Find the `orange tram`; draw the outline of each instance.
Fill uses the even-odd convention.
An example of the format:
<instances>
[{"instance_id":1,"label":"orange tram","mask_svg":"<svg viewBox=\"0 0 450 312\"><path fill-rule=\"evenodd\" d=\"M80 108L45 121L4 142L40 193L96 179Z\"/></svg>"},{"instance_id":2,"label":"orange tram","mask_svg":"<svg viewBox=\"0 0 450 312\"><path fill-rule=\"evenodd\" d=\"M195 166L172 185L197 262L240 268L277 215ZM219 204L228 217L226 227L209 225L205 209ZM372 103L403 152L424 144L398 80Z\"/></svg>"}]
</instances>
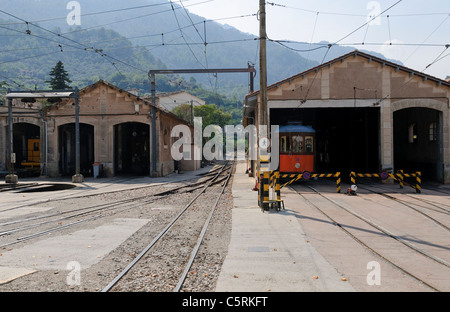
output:
<instances>
[{"instance_id":1,"label":"orange tram","mask_svg":"<svg viewBox=\"0 0 450 312\"><path fill-rule=\"evenodd\" d=\"M281 174L298 174L306 172L311 173L315 171L315 145L316 131L311 127L296 123L290 123L284 126L279 126L279 142L280 146L279 151L279 168Z\"/></svg>"}]
</instances>

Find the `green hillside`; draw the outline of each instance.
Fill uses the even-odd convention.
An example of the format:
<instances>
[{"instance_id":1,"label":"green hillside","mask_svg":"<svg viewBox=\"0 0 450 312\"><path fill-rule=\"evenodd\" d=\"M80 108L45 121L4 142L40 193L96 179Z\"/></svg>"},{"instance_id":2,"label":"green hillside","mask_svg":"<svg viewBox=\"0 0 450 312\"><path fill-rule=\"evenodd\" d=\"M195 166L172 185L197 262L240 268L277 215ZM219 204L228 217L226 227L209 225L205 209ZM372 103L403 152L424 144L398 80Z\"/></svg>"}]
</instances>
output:
<instances>
[{"instance_id":1,"label":"green hillside","mask_svg":"<svg viewBox=\"0 0 450 312\"><path fill-rule=\"evenodd\" d=\"M8 0L0 0L0 6L8 13L28 21L32 21L46 29L58 29L55 33L60 33L77 41L85 42L109 55L114 55L118 60L135 65L148 71L150 64L155 68L236 68L246 68L249 62L254 64L258 70L258 42L254 36L189 13L189 7L196 4L189 1L184 1L184 7L166 0L136 0L128 2L99 0L93 1L79 0L82 15L80 28L69 27L66 18L70 11L66 7L68 2L57 0L16 0L12 2ZM272 83L305 70L305 58L274 43L268 42L268 82ZM194 77L196 81L213 92L217 91L232 96L244 96L248 91L248 75L238 74L231 74L215 76L202 74ZM74 73L80 81L88 81L97 76L104 76L108 62L102 62L94 52L88 57L91 62L97 57L98 66L89 66L88 70L77 65L66 64L68 71L79 70L80 74ZM25 28L25 23L6 14L0 14L0 18L7 18ZM122 38L112 38L108 30L115 30ZM35 59L39 63L45 63L49 58ZM134 74L140 77L142 72L134 69ZM145 49L153 55L153 59L148 58ZM30 51L23 51L22 55L29 55ZM310 62L308 66L314 66L318 62ZM28 26L34 33L37 28ZM188 81L191 75L182 77ZM128 70L122 67L120 71L126 72ZM103 65L100 72L98 65ZM47 33L46 37L53 37ZM256 81L258 87L258 75Z\"/></svg>"}]
</instances>

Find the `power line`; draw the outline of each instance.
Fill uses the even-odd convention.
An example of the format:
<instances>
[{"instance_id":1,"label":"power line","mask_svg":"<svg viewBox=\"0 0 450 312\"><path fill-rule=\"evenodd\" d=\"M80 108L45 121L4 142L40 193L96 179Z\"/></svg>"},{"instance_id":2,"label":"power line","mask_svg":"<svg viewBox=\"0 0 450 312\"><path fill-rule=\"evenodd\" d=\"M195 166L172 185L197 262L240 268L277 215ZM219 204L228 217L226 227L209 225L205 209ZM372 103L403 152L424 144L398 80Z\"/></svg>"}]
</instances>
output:
<instances>
[{"instance_id":1,"label":"power line","mask_svg":"<svg viewBox=\"0 0 450 312\"><path fill-rule=\"evenodd\" d=\"M136 36L130 37L124 37L113 39L106 40L96 41L96 43L101 43L117 41L121 41L139 39L151 37L163 37L168 35L172 33L179 32L179 28L178 28L168 31L155 33ZM255 14L250 14L246 15L242 15L229 17L225 17L211 20L204 20L193 24L196 26L207 23L220 21L240 18L244 18L253 17L257 15ZM187 25L180 28L184 30L193 26L191 25ZM204 41L202 37L202 44L204 44ZM164 40L161 41L164 43ZM84 31L84 28L83 30L80 31Z\"/></svg>"},{"instance_id":2,"label":"power line","mask_svg":"<svg viewBox=\"0 0 450 312\"><path fill-rule=\"evenodd\" d=\"M398 91L402 89L414 79L415 75L412 75L410 78L395 90L393 91L389 94L378 101L377 100L376 104L379 105L384 101L390 98L391 98L393 93ZM450 54L447 54L446 56L442 57L441 56L447 51L449 47L450 49L450 45L446 45L445 49L429 64L421 71L421 73L425 72L427 69L441 60Z\"/></svg>"},{"instance_id":3,"label":"power line","mask_svg":"<svg viewBox=\"0 0 450 312\"><path fill-rule=\"evenodd\" d=\"M82 29L75 30L68 32L64 34L69 34L86 31L96 28L100 28L111 25L129 21L136 20L141 18L153 16L159 14L169 12L174 10L171 8L169 9L160 11L147 14L134 17L121 20L112 22L105 24L90 27ZM208 0L185 6L187 7L194 6L214 1L215 0ZM181 9L180 8L180 7L175 8L175 10Z\"/></svg>"},{"instance_id":4,"label":"power line","mask_svg":"<svg viewBox=\"0 0 450 312\"><path fill-rule=\"evenodd\" d=\"M404 0L399 0L388 8L379 14L374 17L371 18L365 23L339 40L332 44L328 44L328 48L324 56L320 65L319 66L323 65L328 54L331 48L335 45L344 40L364 27L380 16L388 11L403 1ZM304 98L300 103L299 107L300 106L306 102L310 91L317 77L319 71L317 70L313 79L308 88Z\"/></svg>"},{"instance_id":5,"label":"power line","mask_svg":"<svg viewBox=\"0 0 450 312\"><path fill-rule=\"evenodd\" d=\"M165 5L168 5L167 1L162 3L159 3L146 5L117 9L102 11L88 13L80 14L81 17L95 16L100 15L114 13L122 12L153 7ZM68 16L64 16L62 17L58 17L31 21L34 23L41 23L60 20L66 20ZM5 24L0 24L1 25L10 25L19 24L17 23L9 23ZM189 0L184 0L187 1L191 1Z\"/></svg>"},{"instance_id":6,"label":"power line","mask_svg":"<svg viewBox=\"0 0 450 312\"><path fill-rule=\"evenodd\" d=\"M60 38L67 40L76 44L84 48L85 51L91 51L99 55L104 58L114 66L119 72L121 74L117 67L115 62L111 61L112 60L141 71L147 72L135 66L134 66L116 58L108 55L104 53L103 49L97 49L93 47L90 47L82 43L63 35L47 29L36 24L27 21L17 16L0 9L0 12L23 22L27 25L31 25L41 30L49 33ZM27 33L31 36L31 31L27 28ZM55 41L47 38L43 37L41 38L51 41ZM59 44L62 53L62 44Z\"/></svg>"},{"instance_id":7,"label":"power line","mask_svg":"<svg viewBox=\"0 0 450 312\"><path fill-rule=\"evenodd\" d=\"M322 11L307 9L279 4L271 2L266 2L266 3L275 7L279 7L289 9L297 10L313 14L321 13L319 14L324 15L329 15L349 17L367 17L367 15L365 14L357 14L337 12L332 12ZM393 17L406 17L427 16L449 15L450 13L450 12L432 12L430 13L413 13L395 14L391 14L388 16ZM386 17L389 15L382 15L386 12L384 12L378 16L380 17Z\"/></svg>"},{"instance_id":8,"label":"power line","mask_svg":"<svg viewBox=\"0 0 450 312\"><path fill-rule=\"evenodd\" d=\"M172 0L170 0L171 5L174 16L180 32L182 38L186 44L186 45L189 49L191 53L197 62L198 63L204 68L206 67L200 62L190 46L187 41L181 27L177 16L174 8Z\"/></svg>"},{"instance_id":9,"label":"power line","mask_svg":"<svg viewBox=\"0 0 450 312\"><path fill-rule=\"evenodd\" d=\"M390 10L394 7L396 6L404 0L400 0L398 1L389 7L379 14L372 18L361 26L356 29L334 43L333 45L335 45L349 37L353 34L360 30L362 28L369 24L378 18L382 15Z\"/></svg>"},{"instance_id":10,"label":"power line","mask_svg":"<svg viewBox=\"0 0 450 312\"><path fill-rule=\"evenodd\" d=\"M69 38L63 34L58 34L42 27L26 21L14 15L4 11L0 10L3 13L20 20L21 22L25 22L27 25L31 25L39 28L63 39L69 40L83 47L79 48L73 45L69 45L60 41L56 41L45 37L39 36L32 34L28 34L39 38L57 43L62 52L62 46L69 46L76 49L76 48L87 51L91 50L93 52L97 53L108 61L120 72L116 66L116 62L122 64L140 71L145 72L145 71L135 66L118 59L107 54L103 52L103 49L95 49L94 47L88 46L82 43ZM192 52L197 61L201 64L195 55L190 46L192 45L196 45L196 43L189 43L184 37L185 35L180 26L178 29L173 31L180 31L183 39ZM248 41L246 40L229 40L225 41L210 42L212 44L227 43L243 41ZM230 17L221 18L216 20L222 20L252 16L254 16L254 14L250 15L245 15ZM192 21L192 26L187 26L182 28L193 27L197 29L194 23ZM202 44L204 44L206 49L206 42L201 36L199 37L203 40ZM119 11L117 10L111 10L109 11L104 11L106 12ZM203 21L204 25L206 25L206 22L207 21ZM2 27L9 30L16 31L14 30ZM207 56L205 55L206 63L207 61ZM164 36L164 34L160 34L160 36ZM129 38L125 38L122 40L126 40ZM17 32L22 34L22 32L18 31ZM206 34L206 26L205 26L205 32ZM201 4L197 3L193 5ZM145 37L144 35L139 37ZM164 46L164 42L161 44ZM157 45L151 45L155 47ZM187 6L184 6L185 9ZM208 2L213 0L209 0Z\"/></svg>"},{"instance_id":11,"label":"power line","mask_svg":"<svg viewBox=\"0 0 450 312\"><path fill-rule=\"evenodd\" d=\"M431 33L423 42L424 44L441 26L449 19L450 15L450 13L438 26L438 27L434 29ZM415 54L420 47L419 45L406 59L405 62L414 54Z\"/></svg>"},{"instance_id":12,"label":"power line","mask_svg":"<svg viewBox=\"0 0 450 312\"><path fill-rule=\"evenodd\" d=\"M185 12L192 26L195 30L201 40L203 41L204 45L204 50L205 64L206 64L205 68L209 68L208 63L207 51L206 32L206 23L202 23L204 24L204 39L201 35L198 29L190 16L190 15L185 6L184 5L182 0L179 0L179 1ZM214 89L212 83L210 74L208 74L208 75L209 82L214 91ZM217 85L217 78L216 80L216 87Z\"/></svg>"}]
</instances>

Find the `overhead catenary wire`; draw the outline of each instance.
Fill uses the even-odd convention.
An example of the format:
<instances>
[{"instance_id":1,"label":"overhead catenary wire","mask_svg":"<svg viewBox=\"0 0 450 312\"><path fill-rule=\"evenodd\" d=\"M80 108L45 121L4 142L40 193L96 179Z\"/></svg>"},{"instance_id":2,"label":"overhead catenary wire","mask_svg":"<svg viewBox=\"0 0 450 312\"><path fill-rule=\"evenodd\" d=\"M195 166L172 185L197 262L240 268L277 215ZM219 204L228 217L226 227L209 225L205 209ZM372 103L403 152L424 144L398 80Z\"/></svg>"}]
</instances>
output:
<instances>
[{"instance_id":1,"label":"overhead catenary wire","mask_svg":"<svg viewBox=\"0 0 450 312\"><path fill-rule=\"evenodd\" d=\"M164 36L170 32L167 32L149 35L142 35L138 37L143 38L147 36L159 36L163 38L162 42L159 44L153 44L143 45L144 47L148 47L154 49L164 46L186 46L190 48L201 45L224 44L228 44L234 42L244 42L256 40L255 38L217 41L206 42L206 22L210 22L205 20L198 23L193 23L191 19L191 24L186 26L182 26L181 29L193 28L197 30L201 42L195 42L184 37L186 33L185 31L180 31L180 28L172 31L179 31L182 35L183 43L178 43L174 39L170 44ZM310 52L326 48L327 50L325 54L327 56L330 49L329 44L314 44L310 41L309 49L294 49L283 43L292 43L292 41L273 40L269 39L285 47L298 52L304 52L309 54ZM114 59L109 55L105 53L102 49L97 49L103 53L101 54L93 50L92 52L99 54L109 62L117 69L117 65L123 65L138 70L145 71L128 62L118 59L119 58ZM393 16L397 17L434 15L438 16L446 14L448 19L448 13L421 13L419 14L393 14L387 15L388 20ZM331 14L347 16L349 15L360 16L367 16L360 14L351 14L331 12L312 10L302 10L304 11L316 14L316 21L319 14ZM390 45L399 45L423 47L444 46L444 44L433 44L393 43L390 36ZM136 9L139 7L133 7L131 8L127 8L112 10L107 10L100 12L88 13L88 15L84 14L83 16L94 16L97 14L113 13L128 10ZM205 32L205 36L203 38L197 27L200 23L203 23ZM365 46L386 45L386 43L376 43L364 42ZM269 3L267 4L286 7L284 8L301 9L288 6L278 5L274 3ZM190 5L183 4L183 1L179 0L179 1L187 14L186 8ZM208 68L208 61L205 57L206 66L201 63L197 57L198 62L204 67ZM340 43L340 45L361 45L361 43L352 44L348 43ZM392 6L381 13L379 16L386 16L385 12L391 8ZM193 5L198 5L210 1L206 1L192 4ZM130 38L123 38L123 40L137 38L137 36ZM122 48L112 48L111 50L118 50ZM245 16L230 17L233 18L240 18ZM400 2L401 0L392 5L394 6ZM254 14L250 15L246 15L245 17L256 15ZM101 42L108 42L111 40L105 40ZM30 25L33 26L34 22L30 22ZM206 58L206 47L204 52ZM61 35L65 38L65 33ZM153 14L157 14L160 12L152 13ZM187 18L191 18L188 14ZM140 17L132 17L136 19ZM145 50L140 53L146 52ZM186 3L188 0L184 0ZM160 5L164 5L161 2ZM173 11L172 7L170 10Z\"/></svg>"},{"instance_id":2,"label":"overhead catenary wire","mask_svg":"<svg viewBox=\"0 0 450 312\"><path fill-rule=\"evenodd\" d=\"M105 14L121 12L133 10L142 9L150 7L160 6L163 5L167 5L167 2L163 2L165 3L160 3L145 5L132 7L117 9L102 11L97 12L87 13L80 14L81 17L94 16ZM32 21L34 23L40 23L53 21L62 20L66 20L68 16L65 16L61 17L57 17L51 18ZM16 23L9 23L5 24L0 24L1 25L9 25L18 24Z\"/></svg>"},{"instance_id":3,"label":"overhead catenary wire","mask_svg":"<svg viewBox=\"0 0 450 312\"><path fill-rule=\"evenodd\" d=\"M333 43L331 43L332 46L338 44L360 30L366 26L367 26L375 20L380 17L387 12L402 2L404 0L399 0L393 4L379 14L372 16L368 19L366 23L363 24L338 40ZM289 6L274 4L276 3L267 3L269 4L287 8L294 8ZM282 40L278 40L270 39L271 41L279 43L284 41ZM305 50L305 52L308 52L312 50L310 50ZM326 13L319 12L319 13L324 14ZM307 11L312 12L309 10L304 10ZM317 11L314 12L317 14Z\"/></svg>"},{"instance_id":4,"label":"overhead catenary wire","mask_svg":"<svg viewBox=\"0 0 450 312\"><path fill-rule=\"evenodd\" d=\"M155 15L170 12L174 10L171 8L164 10L133 17L111 22L105 24L99 25L94 26L81 29L76 29L69 32L64 33L69 34L73 33L86 31L97 28L105 28L103 27L112 25L129 21L131 21L143 18L147 18ZM214 1L215 0L207 0L194 4L188 5L185 7L195 6L193 5L198 5ZM182 9L179 7L175 7L175 11L176 10Z\"/></svg>"},{"instance_id":5,"label":"overhead catenary wire","mask_svg":"<svg viewBox=\"0 0 450 312\"><path fill-rule=\"evenodd\" d=\"M402 89L412 81L415 77L415 75L412 75L411 77L395 90L391 90L390 94L387 95L382 98L375 103L374 105L379 105L384 101L390 99L388 98L392 98L392 94ZM440 57L447 51L449 47L450 49L450 45L446 45L445 49L429 64L421 71L419 72L423 73L430 67L432 66L444 58L445 57ZM450 54L447 54L447 56L450 55Z\"/></svg>"},{"instance_id":6,"label":"overhead catenary wire","mask_svg":"<svg viewBox=\"0 0 450 312\"><path fill-rule=\"evenodd\" d=\"M301 8L287 5L279 4L272 2L265 2L269 5L276 7L281 7L283 8L297 10L313 14L317 14L318 11L322 15L329 15L349 17L367 17L367 15L365 14L346 13L340 12L319 11L317 10ZM430 16L449 15L450 12L432 12L428 13L414 13L392 14L388 14L392 17L407 17L426 16ZM381 17L385 17L384 12L378 16Z\"/></svg>"},{"instance_id":7,"label":"overhead catenary wire","mask_svg":"<svg viewBox=\"0 0 450 312\"><path fill-rule=\"evenodd\" d=\"M424 44L432 35L438 31L445 22L449 19L450 15L449 13L444 20L434 29L431 33L422 43ZM405 62L411 58L411 56L415 54L420 47L421 46L417 46L417 47L405 60Z\"/></svg>"},{"instance_id":8,"label":"overhead catenary wire","mask_svg":"<svg viewBox=\"0 0 450 312\"><path fill-rule=\"evenodd\" d=\"M51 34L80 45L80 47L73 45L68 45L67 43L60 40L57 41L52 39L40 36L40 38L46 40L53 41L58 44L62 53L63 49L62 46L68 46L82 50L95 52L104 58L111 63L118 72L121 73L119 69L117 68L117 64L121 64L143 72L147 72L133 65L118 59L112 56L105 53L103 49L96 49L92 46L87 46L82 43L67 37L66 34L58 34L54 32L37 25L35 23L26 21L23 19L7 12L4 11L2 12L10 16L18 19L22 22L24 22L28 25L36 26L42 30L51 33ZM211 44L218 44L222 43L225 44L233 42L241 42L250 41L247 39L242 40L231 40L211 42ZM215 20L221 20L254 16L255 14L249 15L243 15L223 18ZM184 45L189 45L187 46L198 44L196 43L190 43L184 38L184 34L181 30L182 37L185 41ZM200 34L200 38L204 40L202 43L205 47L205 51L207 46L206 38L202 38ZM206 22L210 22L211 20L201 22L204 24L205 30L205 37L206 35ZM110 10L103 13L117 12L121 10ZM167 44L162 42L161 47ZM195 26L195 24L185 27L190 27ZM183 5L185 9L188 5ZM123 38L123 40L127 40L129 38ZM155 47L158 45L153 45L151 46ZM180 31L180 26L177 30ZM193 5L200 4L201 3L197 3ZM98 12L99 14L103 12ZM143 51L143 53L147 51Z\"/></svg>"},{"instance_id":9,"label":"overhead catenary wire","mask_svg":"<svg viewBox=\"0 0 450 312\"><path fill-rule=\"evenodd\" d=\"M328 48L319 66L323 65L330 50L333 46L346 39L363 28L367 25L368 25L383 14L387 12L402 2L404 0L399 0L393 4L379 14L375 15L374 17L370 17L366 23L365 23L340 39L333 43L328 44ZM316 79L319 72L320 71L316 71L314 77L307 90L305 96L300 102L300 106L305 103L306 103L309 93ZM278 41L274 40L272 40L276 42Z\"/></svg>"},{"instance_id":10,"label":"overhead catenary wire","mask_svg":"<svg viewBox=\"0 0 450 312\"><path fill-rule=\"evenodd\" d=\"M180 23L174 8L172 0L170 0L171 5L174 16L180 32L182 38L188 48L196 61L204 68L206 68L199 60L193 51L190 45L187 41L183 32L182 27L181 29Z\"/></svg>"},{"instance_id":11,"label":"overhead catenary wire","mask_svg":"<svg viewBox=\"0 0 450 312\"><path fill-rule=\"evenodd\" d=\"M30 25L39 29L46 32L75 44L77 46L69 45L69 46L87 51L93 52L99 55L104 58L121 74L121 73L116 66L117 62L143 72L147 72L142 69L111 56L106 54L103 49L97 49L80 42L61 34L56 33L55 31L49 30L41 26L34 23L29 22L15 15L0 9L0 13L4 14L19 20L23 22L28 26ZM68 45L60 41L56 41L45 37L39 36L39 38L51 41L57 42L60 48L60 52L63 52L62 46ZM27 27L27 34L32 35L31 31Z\"/></svg>"},{"instance_id":12,"label":"overhead catenary wire","mask_svg":"<svg viewBox=\"0 0 450 312\"><path fill-rule=\"evenodd\" d=\"M188 11L184 5L182 0L179 0L179 1L185 12L190 22L190 23L195 30L201 40L203 41L204 45L204 52L205 64L205 68L208 69L209 67L208 63L207 50L206 31L206 23L203 24L204 28L204 37L202 37L198 29L192 19ZM215 89L213 86L210 75L209 73L208 76L209 82L210 84L214 91ZM216 86L217 84L217 76L216 78Z\"/></svg>"},{"instance_id":13,"label":"overhead catenary wire","mask_svg":"<svg viewBox=\"0 0 450 312\"><path fill-rule=\"evenodd\" d=\"M315 34L318 21L319 15L321 13L317 12L315 19L314 25L310 42L309 47L310 50L311 48L311 46L313 42ZM309 56L311 51L308 51L308 53L305 59L305 62L304 67L306 68L308 64L309 60Z\"/></svg>"}]
</instances>

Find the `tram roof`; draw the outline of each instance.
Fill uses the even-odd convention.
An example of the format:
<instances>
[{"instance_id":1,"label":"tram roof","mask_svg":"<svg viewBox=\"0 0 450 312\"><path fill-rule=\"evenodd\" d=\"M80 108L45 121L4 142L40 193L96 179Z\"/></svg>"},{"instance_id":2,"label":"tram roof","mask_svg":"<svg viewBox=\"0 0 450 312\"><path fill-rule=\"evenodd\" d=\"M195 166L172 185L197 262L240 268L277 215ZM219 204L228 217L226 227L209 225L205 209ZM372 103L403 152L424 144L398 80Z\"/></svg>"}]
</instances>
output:
<instances>
[{"instance_id":1,"label":"tram roof","mask_svg":"<svg viewBox=\"0 0 450 312\"><path fill-rule=\"evenodd\" d=\"M298 132L309 133L313 133L317 132L311 127L297 124L288 124L290 125L279 126L279 131L277 131L281 133L288 132Z\"/></svg>"}]
</instances>

